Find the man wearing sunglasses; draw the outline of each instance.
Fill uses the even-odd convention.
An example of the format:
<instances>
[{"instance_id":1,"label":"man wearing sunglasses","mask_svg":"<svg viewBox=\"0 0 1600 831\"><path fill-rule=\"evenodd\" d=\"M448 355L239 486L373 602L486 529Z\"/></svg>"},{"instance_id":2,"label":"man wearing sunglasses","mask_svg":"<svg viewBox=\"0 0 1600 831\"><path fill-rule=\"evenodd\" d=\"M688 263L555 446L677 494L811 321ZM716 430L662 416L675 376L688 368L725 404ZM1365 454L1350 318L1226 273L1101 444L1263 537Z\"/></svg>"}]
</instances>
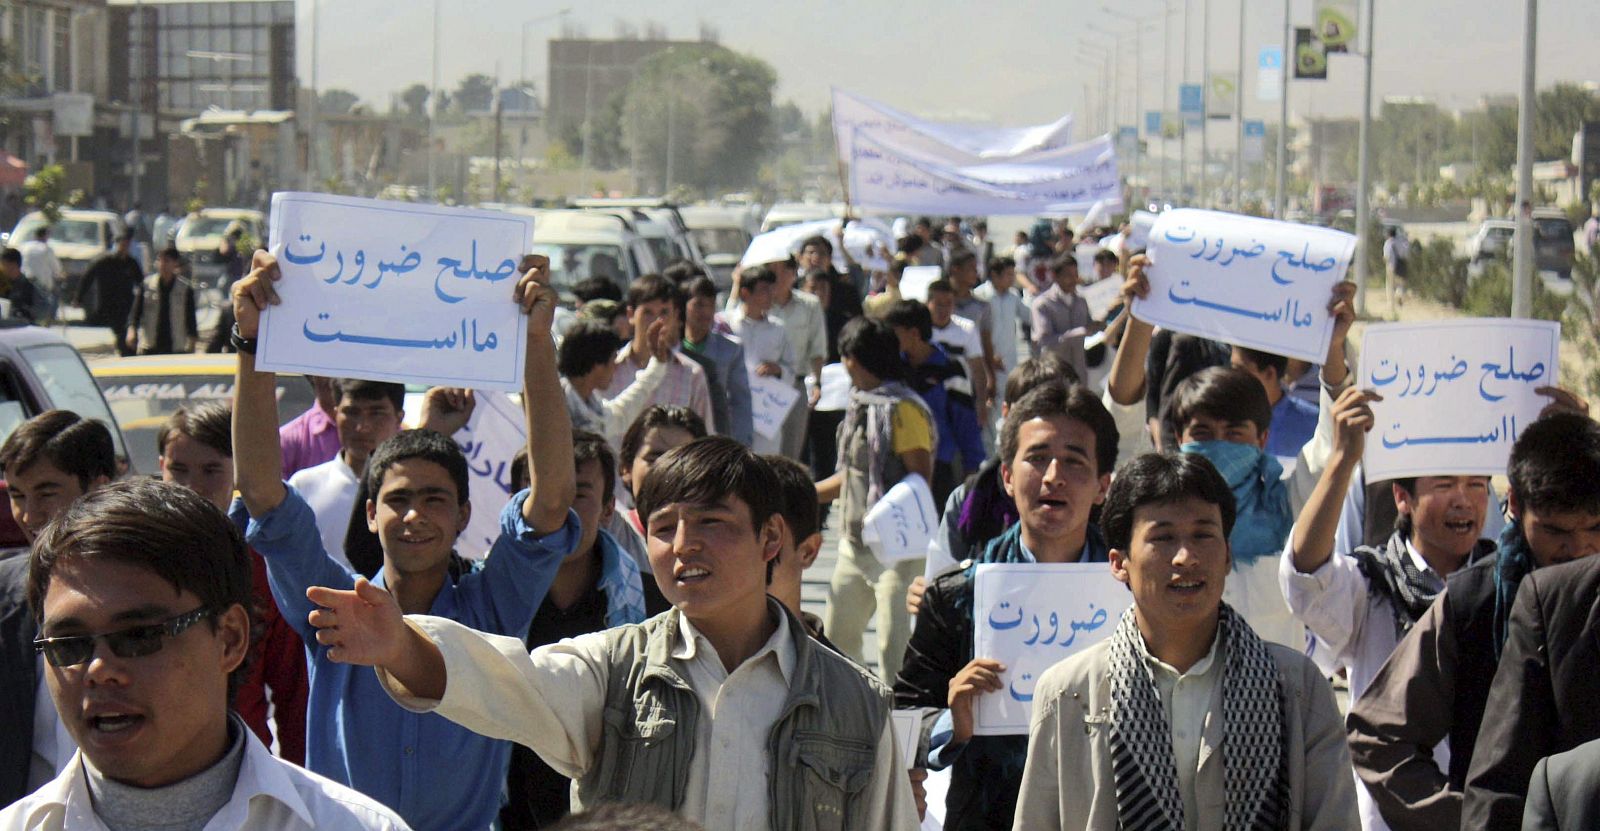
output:
<instances>
[{"instance_id":1,"label":"man wearing sunglasses","mask_svg":"<svg viewBox=\"0 0 1600 831\"><path fill-rule=\"evenodd\" d=\"M37 634L34 618L26 603L28 559L25 553L0 560L0 701L7 702L0 710L0 805L9 805L56 777L77 747L57 717L44 681L44 665L31 643ZM111 434L105 425L63 410L51 410L19 425L0 447L0 470L4 471L11 514L30 543L54 517L80 496L109 482L115 476L116 460Z\"/></svg>"},{"instance_id":2,"label":"man wearing sunglasses","mask_svg":"<svg viewBox=\"0 0 1600 831\"><path fill-rule=\"evenodd\" d=\"M79 749L57 778L0 813L0 827L38 829L169 827L232 829L405 829L405 823L383 806L347 788L275 758L229 707L250 644L252 581L244 541L225 515L199 495L179 485L142 480L110 484L74 502L34 540L26 593L41 636L33 643L46 661L45 676L55 707Z\"/></svg>"}]
</instances>

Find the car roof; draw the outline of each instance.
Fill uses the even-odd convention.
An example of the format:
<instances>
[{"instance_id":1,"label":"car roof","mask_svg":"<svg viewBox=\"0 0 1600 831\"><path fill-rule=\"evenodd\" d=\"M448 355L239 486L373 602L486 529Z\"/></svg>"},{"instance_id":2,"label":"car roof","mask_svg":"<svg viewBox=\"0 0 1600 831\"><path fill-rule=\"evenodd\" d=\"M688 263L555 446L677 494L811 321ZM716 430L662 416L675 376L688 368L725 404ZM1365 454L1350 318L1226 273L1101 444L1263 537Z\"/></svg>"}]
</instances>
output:
<instances>
[{"instance_id":1,"label":"car roof","mask_svg":"<svg viewBox=\"0 0 1600 831\"><path fill-rule=\"evenodd\" d=\"M63 209L60 216L64 219L95 221L107 220L112 221L121 221L121 216L111 211L84 209ZM31 219L43 219L43 214L39 211L31 211L21 218L25 221Z\"/></svg>"},{"instance_id":2,"label":"car roof","mask_svg":"<svg viewBox=\"0 0 1600 831\"><path fill-rule=\"evenodd\" d=\"M197 353L192 354L150 355L98 359L88 362L89 369L95 377L112 377L158 375L233 375L237 368L236 356L222 353Z\"/></svg>"},{"instance_id":3,"label":"car roof","mask_svg":"<svg viewBox=\"0 0 1600 831\"><path fill-rule=\"evenodd\" d=\"M22 348L45 344L70 344L60 335L48 329L27 324L19 320L8 319L0 321L0 345L16 348Z\"/></svg>"}]
</instances>

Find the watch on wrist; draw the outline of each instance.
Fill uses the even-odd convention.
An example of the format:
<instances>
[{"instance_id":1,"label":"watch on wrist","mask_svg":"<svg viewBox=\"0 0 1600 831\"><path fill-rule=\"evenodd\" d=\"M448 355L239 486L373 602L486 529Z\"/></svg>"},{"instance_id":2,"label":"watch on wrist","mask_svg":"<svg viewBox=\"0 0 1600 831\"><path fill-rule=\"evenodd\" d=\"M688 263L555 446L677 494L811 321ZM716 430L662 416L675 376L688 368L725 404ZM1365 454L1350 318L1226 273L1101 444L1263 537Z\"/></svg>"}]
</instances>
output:
<instances>
[{"instance_id":1,"label":"watch on wrist","mask_svg":"<svg viewBox=\"0 0 1600 831\"><path fill-rule=\"evenodd\" d=\"M257 348L257 338L246 338L242 336L237 322L235 322L231 329L229 340L230 345L237 351L243 353L252 355L256 354Z\"/></svg>"}]
</instances>

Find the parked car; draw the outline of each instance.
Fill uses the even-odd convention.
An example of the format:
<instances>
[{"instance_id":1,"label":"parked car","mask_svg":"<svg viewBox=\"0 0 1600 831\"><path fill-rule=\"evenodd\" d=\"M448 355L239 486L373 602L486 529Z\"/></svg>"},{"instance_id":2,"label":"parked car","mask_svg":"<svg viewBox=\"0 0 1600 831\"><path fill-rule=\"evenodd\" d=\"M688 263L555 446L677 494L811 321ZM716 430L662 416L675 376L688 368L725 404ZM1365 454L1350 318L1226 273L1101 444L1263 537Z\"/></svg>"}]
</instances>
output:
<instances>
[{"instance_id":1,"label":"parked car","mask_svg":"<svg viewBox=\"0 0 1600 831\"><path fill-rule=\"evenodd\" d=\"M567 303L572 301L571 288L579 282L593 275L604 276L616 283L624 292L632 281L643 274L657 272L658 265L650 247L628 219L613 213L581 210L543 210L520 208L507 211L537 216L532 251L550 258L552 282Z\"/></svg>"},{"instance_id":2,"label":"parked car","mask_svg":"<svg viewBox=\"0 0 1600 831\"><path fill-rule=\"evenodd\" d=\"M1554 271L1561 280L1570 280L1575 254L1575 227L1564 213L1555 209L1540 209L1533 211L1535 258L1535 268L1540 271Z\"/></svg>"},{"instance_id":3,"label":"parked car","mask_svg":"<svg viewBox=\"0 0 1600 831\"><path fill-rule=\"evenodd\" d=\"M178 407L196 405L212 401L232 401L234 393L236 357L228 354L178 354L127 357L99 360L89 364L89 370L111 413L124 435L136 469L150 473L158 472L157 438L161 427ZM308 379L301 375L279 374L277 378L278 424L282 425L309 409L315 399L315 391Z\"/></svg>"},{"instance_id":4,"label":"parked car","mask_svg":"<svg viewBox=\"0 0 1600 831\"><path fill-rule=\"evenodd\" d=\"M223 276L224 267L219 251L223 238L236 223L241 226L247 238L261 244L267 243L267 218L262 212L248 209L222 208L205 208L186 217L179 228L175 240L175 246L188 260L193 278L204 287L216 287Z\"/></svg>"},{"instance_id":5,"label":"parked car","mask_svg":"<svg viewBox=\"0 0 1600 831\"><path fill-rule=\"evenodd\" d=\"M26 420L52 409L67 409L85 418L101 421L110 429L120 468L126 472L147 472L154 470L130 461L129 451L117 421L79 353L58 334L48 329L25 325L15 320L0 320L0 443ZM27 545L11 513L4 483L0 481L0 549Z\"/></svg>"},{"instance_id":6,"label":"parked car","mask_svg":"<svg viewBox=\"0 0 1600 831\"><path fill-rule=\"evenodd\" d=\"M844 214L844 205L840 203L777 203L772 206L761 223L760 231L764 233L780 227L812 221L834 218L842 218Z\"/></svg>"},{"instance_id":7,"label":"parked car","mask_svg":"<svg viewBox=\"0 0 1600 831\"><path fill-rule=\"evenodd\" d=\"M90 262L111 248L117 237L127 229L121 215L108 211L67 209L61 212L61 220L50 226L49 246L61 263L66 275L64 298L72 298L75 294L78 282ZM37 229L48 224L42 212L34 211L23 216L8 237L7 245L17 247L33 239Z\"/></svg>"},{"instance_id":8,"label":"parked car","mask_svg":"<svg viewBox=\"0 0 1600 831\"><path fill-rule=\"evenodd\" d=\"M572 200L570 206L583 209L615 212L634 222L636 230L650 242L659 267L664 267L676 259L684 259L706 269L705 253L691 233L682 211L674 201L653 197L636 197L632 198L585 198ZM659 242L663 235L650 227L651 223L662 227L670 245Z\"/></svg>"},{"instance_id":9,"label":"parked car","mask_svg":"<svg viewBox=\"0 0 1600 831\"><path fill-rule=\"evenodd\" d=\"M1515 231L1515 225L1511 220L1490 219L1484 221L1468 241L1468 256L1471 263L1476 265L1493 258L1509 258L1511 246Z\"/></svg>"},{"instance_id":10,"label":"parked car","mask_svg":"<svg viewBox=\"0 0 1600 831\"><path fill-rule=\"evenodd\" d=\"M731 275L752 239L748 210L740 207L691 206L679 209L691 236L697 242L710 272L720 291L727 291L731 286Z\"/></svg>"}]
</instances>

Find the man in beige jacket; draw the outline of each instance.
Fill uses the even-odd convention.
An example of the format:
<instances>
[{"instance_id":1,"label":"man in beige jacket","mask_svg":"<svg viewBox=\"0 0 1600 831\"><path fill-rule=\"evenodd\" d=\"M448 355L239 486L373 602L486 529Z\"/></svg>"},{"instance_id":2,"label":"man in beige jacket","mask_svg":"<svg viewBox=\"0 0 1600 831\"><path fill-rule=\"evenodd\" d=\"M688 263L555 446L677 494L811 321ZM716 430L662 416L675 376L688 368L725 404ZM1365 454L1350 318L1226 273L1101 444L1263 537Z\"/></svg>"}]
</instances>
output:
<instances>
[{"instance_id":1,"label":"man in beige jacket","mask_svg":"<svg viewBox=\"0 0 1600 831\"><path fill-rule=\"evenodd\" d=\"M1212 465L1200 456L1147 454L1119 469L1101 513L1113 575L1129 586L1135 602L1110 638L1048 670L1036 688L1028 754L1015 820L1015 829L1185 829L1189 831L1247 831L1251 829L1352 829L1359 825L1342 724L1330 688L1310 660L1293 649L1263 642L1221 598L1230 567L1229 537L1236 513L1232 491Z\"/></svg>"}]
</instances>

